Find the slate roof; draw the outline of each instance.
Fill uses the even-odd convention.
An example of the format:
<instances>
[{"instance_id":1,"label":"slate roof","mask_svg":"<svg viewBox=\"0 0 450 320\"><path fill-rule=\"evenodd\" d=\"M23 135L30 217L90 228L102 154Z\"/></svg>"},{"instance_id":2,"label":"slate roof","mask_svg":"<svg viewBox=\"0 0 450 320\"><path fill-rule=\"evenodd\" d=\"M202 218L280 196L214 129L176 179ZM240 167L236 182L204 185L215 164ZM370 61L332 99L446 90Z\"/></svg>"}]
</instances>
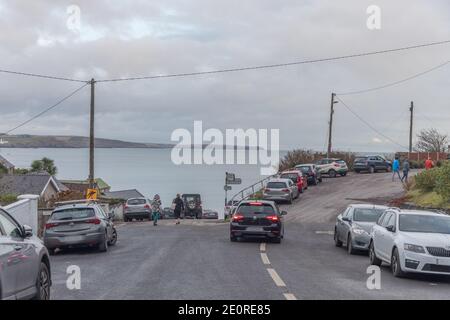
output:
<instances>
[{"instance_id":1,"label":"slate roof","mask_svg":"<svg viewBox=\"0 0 450 320\"><path fill-rule=\"evenodd\" d=\"M14 165L5 158L0 155L0 164L1 164L7 169L14 169L15 167Z\"/></svg>"},{"instance_id":2,"label":"slate roof","mask_svg":"<svg viewBox=\"0 0 450 320\"><path fill-rule=\"evenodd\" d=\"M30 194L41 195L45 188L49 182L56 184L56 188L59 189L58 183L56 181L52 176L39 173L37 174L13 175L6 175L0 176L0 194L13 194L17 195L26 194Z\"/></svg>"},{"instance_id":3,"label":"slate roof","mask_svg":"<svg viewBox=\"0 0 450 320\"><path fill-rule=\"evenodd\" d=\"M105 192L105 194L104 194L106 198L114 199L118 199L127 200L131 198L140 198L145 196L139 192L139 191L135 189L131 189L129 190L109 191Z\"/></svg>"}]
</instances>

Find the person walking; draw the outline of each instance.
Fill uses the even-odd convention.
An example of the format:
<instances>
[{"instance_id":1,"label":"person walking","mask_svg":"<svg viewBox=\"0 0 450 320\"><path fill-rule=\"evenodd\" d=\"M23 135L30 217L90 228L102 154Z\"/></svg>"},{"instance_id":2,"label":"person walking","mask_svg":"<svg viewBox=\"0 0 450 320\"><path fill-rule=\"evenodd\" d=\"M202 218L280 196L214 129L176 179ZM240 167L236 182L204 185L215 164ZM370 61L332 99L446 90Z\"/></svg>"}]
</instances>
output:
<instances>
[{"instance_id":1,"label":"person walking","mask_svg":"<svg viewBox=\"0 0 450 320\"><path fill-rule=\"evenodd\" d=\"M394 181L396 175L398 176L401 181L400 170L400 165L399 158L400 157L396 156L394 162L393 160L392 169L393 173L392 177L392 181Z\"/></svg>"},{"instance_id":2,"label":"person walking","mask_svg":"<svg viewBox=\"0 0 450 320\"><path fill-rule=\"evenodd\" d=\"M401 181L405 180L406 184L408 181L408 176L410 169L409 159L405 159L403 163L403 177L402 175Z\"/></svg>"},{"instance_id":3,"label":"person walking","mask_svg":"<svg viewBox=\"0 0 450 320\"><path fill-rule=\"evenodd\" d=\"M181 214L184 209L184 204L182 199L181 198L180 194L177 194L175 199L173 200L172 205L174 210L175 218L177 219L176 222L177 225L180 224L180 218Z\"/></svg>"},{"instance_id":4,"label":"person walking","mask_svg":"<svg viewBox=\"0 0 450 320\"><path fill-rule=\"evenodd\" d=\"M434 166L434 164L431 158L432 157L428 157L426 161L425 162L425 169L428 170L432 169Z\"/></svg>"},{"instance_id":5,"label":"person walking","mask_svg":"<svg viewBox=\"0 0 450 320\"><path fill-rule=\"evenodd\" d=\"M152 204L151 202L152 213L153 225L156 226L157 226L158 220L160 216L161 210L161 203L160 196L157 194L156 194L153 199Z\"/></svg>"}]
</instances>

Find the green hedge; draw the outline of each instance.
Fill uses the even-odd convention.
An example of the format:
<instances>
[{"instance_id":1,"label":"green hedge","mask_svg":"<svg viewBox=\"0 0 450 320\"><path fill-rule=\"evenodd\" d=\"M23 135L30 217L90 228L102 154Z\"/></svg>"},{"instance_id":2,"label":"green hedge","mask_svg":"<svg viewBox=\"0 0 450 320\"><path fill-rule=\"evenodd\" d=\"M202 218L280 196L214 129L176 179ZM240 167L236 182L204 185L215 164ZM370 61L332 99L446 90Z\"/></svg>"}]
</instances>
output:
<instances>
[{"instance_id":1,"label":"green hedge","mask_svg":"<svg viewBox=\"0 0 450 320\"><path fill-rule=\"evenodd\" d=\"M420 173L416 175L415 179L416 187L422 191L427 192L433 191L442 196L445 201L450 201L450 162L446 162L441 164L441 166L429 170L425 170Z\"/></svg>"}]
</instances>

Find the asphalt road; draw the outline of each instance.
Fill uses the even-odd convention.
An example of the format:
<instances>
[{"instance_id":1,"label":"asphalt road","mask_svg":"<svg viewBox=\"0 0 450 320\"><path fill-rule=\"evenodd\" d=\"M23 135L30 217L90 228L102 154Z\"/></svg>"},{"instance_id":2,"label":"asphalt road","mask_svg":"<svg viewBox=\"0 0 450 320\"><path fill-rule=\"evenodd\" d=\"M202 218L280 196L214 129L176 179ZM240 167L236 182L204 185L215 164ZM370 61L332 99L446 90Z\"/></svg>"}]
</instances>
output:
<instances>
[{"instance_id":1,"label":"asphalt road","mask_svg":"<svg viewBox=\"0 0 450 320\"><path fill-rule=\"evenodd\" d=\"M332 237L333 222L337 214L350 203L365 202L385 203L389 198L402 193L401 183L390 181L390 174L379 173L374 175L363 174L324 180L324 184L308 189L292 206L282 206L290 213L286 217L286 232L284 241L280 244L266 244L252 241L235 243L229 241L228 227L227 223L211 223L186 221L177 226L171 221L163 221L156 227L149 223L129 223L118 227L119 242L106 253L99 253L94 250L70 250L61 252L51 258L53 282L52 299L222 299L226 300L249 299L450 299L450 277L416 276L404 279L394 278L386 266L381 268L381 289L369 290L365 284L369 276L366 272L369 265L367 256L363 254L351 256L342 248L335 248ZM81 271L81 288L73 290L66 288L67 266L78 265Z\"/></svg>"}]
</instances>

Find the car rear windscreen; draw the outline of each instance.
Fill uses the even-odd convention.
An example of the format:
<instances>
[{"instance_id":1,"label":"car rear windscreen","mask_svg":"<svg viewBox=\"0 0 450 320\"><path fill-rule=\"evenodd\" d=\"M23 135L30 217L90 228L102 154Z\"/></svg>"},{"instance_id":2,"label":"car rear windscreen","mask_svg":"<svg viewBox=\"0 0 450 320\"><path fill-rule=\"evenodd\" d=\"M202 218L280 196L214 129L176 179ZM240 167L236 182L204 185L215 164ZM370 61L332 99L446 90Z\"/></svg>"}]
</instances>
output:
<instances>
[{"instance_id":1,"label":"car rear windscreen","mask_svg":"<svg viewBox=\"0 0 450 320\"><path fill-rule=\"evenodd\" d=\"M274 209L271 205L267 204L262 204L254 205L246 203L239 206L236 212L245 216L251 216L256 214L261 215L271 215L275 214L275 210Z\"/></svg>"},{"instance_id":2,"label":"car rear windscreen","mask_svg":"<svg viewBox=\"0 0 450 320\"><path fill-rule=\"evenodd\" d=\"M295 168L299 169L304 173L309 173L311 170L312 169L308 166L300 166Z\"/></svg>"},{"instance_id":3,"label":"car rear windscreen","mask_svg":"<svg viewBox=\"0 0 450 320\"><path fill-rule=\"evenodd\" d=\"M286 179L290 179L291 180L295 183L297 183L298 179L298 174L294 173L290 174L285 173L287 174L281 174L280 178Z\"/></svg>"},{"instance_id":4,"label":"car rear windscreen","mask_svg":"<svg viewBox=\"0 0 450 320\"><path fill-rule=\"evenodd\" d=\"M268 182L266 187L270 189L282 189L287 188L287 186L285 182Z\"/></svg>"},{"instance_id":5,"label":"car rear windscreen","mask_svg":"<svg viewBox=\"0 0 450 320\"><path fill-rule=\"evenodd\" d=\"M400 231L409 232L431 233L435 233L450 234L450 217L444 216L437 216L413 214L400 214L399 219L399 227Z\"/></svg>"},{"instance_id":6,"label":"car rear windscreen","mask_svg":"<svg viewBox=\"0 0 450 320\"><path fill-rule=\"evenodd\" d=\"M384 211L383 209L367 208L355 208L354 211L353 219L354 221L367 222L377 222L379 218Z\"/></svg>"},{"instance_id":7,"label":"car rear windscreen","mask_svg":"<svg viewBox=\"0 0 450 320\"><path fill-rule=\"evenodd\" d=\"M337 160L334 162L341 164L346 164L344 160Z\"/></svg>"},{"instance_id":8,"label":"car rear windscreen","mask_svg":"<svg viewBox=\"0 0 450 320\"><path fill-rule=\"evenodd\" d=\"M144 199L129 199L127 202L128 205L142 205L146 203L146 200Z\"/></svg>"},{"instance_id":9,"label":"car rear windscreen","mask_svg":"<svg viewBox=\"0 0 450 320\"><path fill-rule=\"evenodd\" d=\"M83 219L90 218L95 216L95 212L93 208L69 208L71 209L67 209L56 211L52 214L51 218L54 220L70 220Z\"/></svg>"},{"instance_id":10,"label":"car rear windscreen","mask_svg":"<svg viewBox=\"0 0 450 320\"><path fill-rule=\"evenodd\" d=\"M363 162L367 161L368 158L366 157L359 157L355 159L355 162Z\"/></svg>"}]
</instances>

